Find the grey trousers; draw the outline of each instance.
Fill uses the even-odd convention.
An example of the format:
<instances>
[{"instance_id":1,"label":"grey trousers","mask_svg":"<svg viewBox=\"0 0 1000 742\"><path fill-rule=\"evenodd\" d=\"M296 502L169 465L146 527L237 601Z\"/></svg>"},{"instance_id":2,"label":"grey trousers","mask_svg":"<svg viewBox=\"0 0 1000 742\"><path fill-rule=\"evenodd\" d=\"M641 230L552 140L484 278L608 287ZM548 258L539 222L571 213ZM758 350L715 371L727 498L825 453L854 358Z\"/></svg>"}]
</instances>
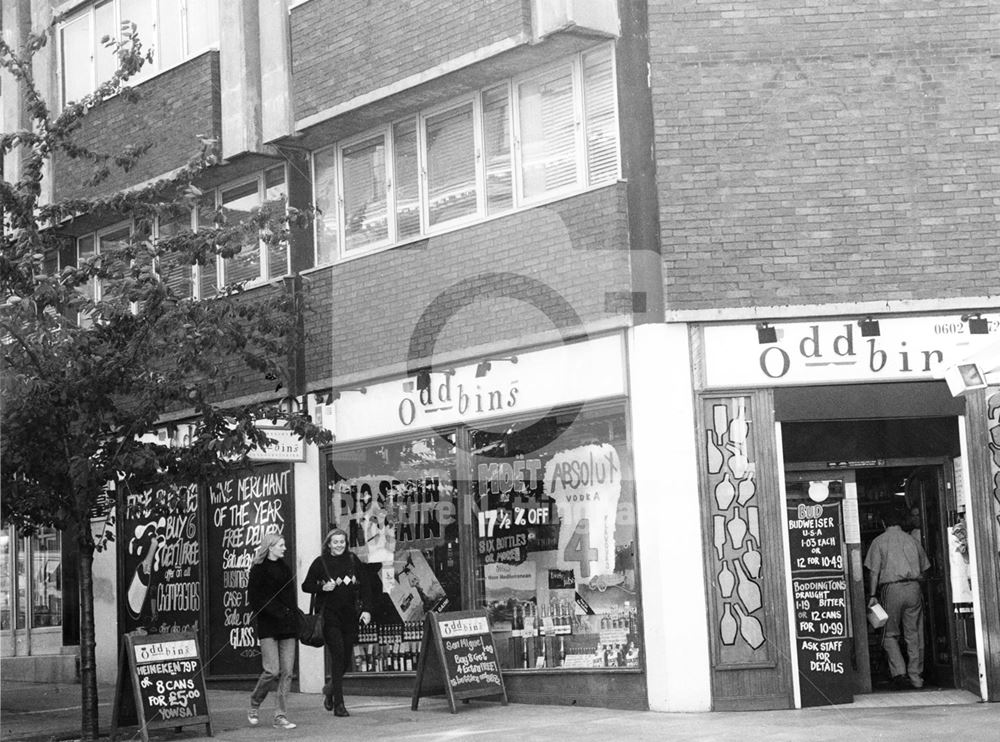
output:
<instances>
[{"instance_id":1,"label":"grey trousers","mask_svg":"<svg viewBox=\"0 0 1000 742\"><path fill-rule=\"evenodd\" d=\"M924 645L923 606L920 583L913 581L885 585L882 592L884 605L888 618L884 628L883 647L887 654L891 677L907 676L914 687L923 687ZM906 647L908 662L904 662L900 644L901 635Z\"/></svg>"}]
</instances>

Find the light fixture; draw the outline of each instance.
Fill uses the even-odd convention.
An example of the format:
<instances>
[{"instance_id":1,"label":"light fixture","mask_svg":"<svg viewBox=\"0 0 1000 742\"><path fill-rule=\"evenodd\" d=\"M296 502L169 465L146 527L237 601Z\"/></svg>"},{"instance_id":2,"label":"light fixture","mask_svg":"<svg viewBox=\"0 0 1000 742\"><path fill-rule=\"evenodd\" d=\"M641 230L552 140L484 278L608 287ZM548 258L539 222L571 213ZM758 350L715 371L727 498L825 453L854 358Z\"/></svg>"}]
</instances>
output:
<instances>
[{"instance_id":1,"label":"light fixture","mask_svg":"<svg viewBox=\"0 0 1000 742\"><path fill-rule=\"evenodd\" d=\"M880 336L880 330L879 321L869 316L858 321L862 337L876 337Z\"/></svg>"},{"instance_id":2,"label":"light fixture","mask_svg":"<svg viewBox=\"0 0 1000 742\"><path fill-rule=\"evenodd\" d=\"M768 344L777 342L777 329L766 322L761 322L756 325L757 335L759 344Z\"/></svg>"},{"instance_id":3,"label":"light fixture","mask_svg":"<svg viewBox=\"0 0 1000 742\"><path fill-rule=\"evenodd\" d=\"M416 387L418 391L426 391L430 389L431 381L429 369L417 371L416 378Z\"/></svg>"},{"instance_id":4,"label":"light fixture","mask_svg":"<svg viewBox=\"0 0 1000 742\"><path fill-rule=\"evenodd\" d=\"M989 334L988 320L982 318L980 313L976 313L974 314L970 314L962 315L961 319L965 322L968 322L970 334Z\"/></svg>"},{"instance_id":5,"label":"light fixture","mask_svg":"<svg viewBox=\"0 0 1000 742\"><path fill-rule=\"evenodd\" d=\"M477 365L475 374L476 378L482 378L491 370L493 362L507 361L513 364L518 364L518 357L515 355L510 356L485 359L478 363Z\"/></svg>"},{"instance_id":6,"label":"light fixture","mask_svg":"<svg viewBox=\"0 0 1000 742\"><path fill-rule=\"evenodd\" d=\"M333 390L327 394L326 400L326 404L330 404L335 401L341 398L342 392L355 391L363 395L367 394L367 388L363 386L359 387L347 388L346 387Z\"/></svg>"}]
</instances>

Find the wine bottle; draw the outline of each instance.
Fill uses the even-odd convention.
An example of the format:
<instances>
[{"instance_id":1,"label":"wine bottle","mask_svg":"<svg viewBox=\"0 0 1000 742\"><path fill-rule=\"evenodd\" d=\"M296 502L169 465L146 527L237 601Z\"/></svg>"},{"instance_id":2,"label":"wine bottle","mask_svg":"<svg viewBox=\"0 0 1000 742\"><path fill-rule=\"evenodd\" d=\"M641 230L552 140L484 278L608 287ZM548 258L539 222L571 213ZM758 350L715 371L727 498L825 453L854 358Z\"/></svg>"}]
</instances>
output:
<instances>
[{"instance_id":1,"label":"wine bottle","mask_svg":"<svg viewBox=\"0 0 1000 742\"><path fill-rule=\"evenodd\" d=\"M732 503L736 495L736 490L730 478L730 474L726 472L721 481L714 487L714 494L719 510L727 510Z\"/></svg>"},{"instance_id":2,"label":"wine bottle","mask_svg":"<svg viewBox=\"0 0 1000 742\"><path fill-rule=\"evenodd\" d=\"M723 598L730 598L736 583L736 577L729 568L728 562L724 560L722 564L722 568L717 576L720 592Z\"/></svg>"},{"instance_id":3,"label":"wine bottle","mask_svg":"<svg viewBox=\"0 0 1000 742\"><path fill-rule=\"evenodd\" d=\"M756 486L754 478L754 472L750 469L744 479L740 480L737 490L737 503L742 506L747 504L755 495L756 491Z\"/></svg>"},{"instance_id":4,"label":"wine bottle","mask_svg":"<svg viewBox=\"0 0 1000 742\"><path fill-rule=\"evenodd\" d=\"M724 548L726 537L725 524L727 518L723 515L714 515L714 533L713 542L720 560L724 558Z\"/></svg>"},{"instance_id":5,"label":"wine bottle","mask_svg":"<svg viewBox=\"0 0 1000 742\"><path fill-rule=\"evenodd\" d=\"M761 553L756 549L751 547L744 555L742 559L748 573L751 577L756 578L760 576L761 562Z\"/></svg>"},{"instance_id":6,"label":"wine bottle","mask_svg":"<svg viewBox=\"0 0 1000 742\"><path fill-rule=\"evenodd\" d=\"M755 616L744 613L737 604L736 609L740 617L740 634L750 647L755 650L761 646L765 641L762 624Z\"/></svg>"},{"instance_id":7,"label":"wine bottle","mask_svg":"<svg viewBox=\"0 0 1000 742\"><path fill-rule=\"evenodd\" d=\"M735 640L738 632L738 624L732 612L732 605L727 601L724 606L724 611L719 624L720 637L723 644L729 646L735 644Z\"/></svg>"},{"instance_id":8,"label":"wine bottle","mask_svg":"<svg viewBox=\"0 0 1000 742\"><path fill-rule=\"evenodd\" d=\"M740 560L734 560L737 572L737 593L743 605L748 613L753 613L762 606L762 600L760 588L754 580L752 580L746 572Z\"/></svg>"},{"instance_id":9,"label":"wine bottle","mask_svg":"<svg viewBox=\"0 0 1000 742\"><path fill-rule=\"evenodd\" d=\"M734 549L738 549L742 548L744 538L747 532L747 522L741 517L739 508L734 508L734 514L727 524L731 544Z\"/></svg>"},{"instance_id":10,"label":"wine bottle","mask_svg":"<svg viewBox=\"0 0 1000 742\"><path fill-rule=\"evenodd\" d=\"M716 474L722 471L725 459L724 454L720 447L716 444L712 431L706 431L706 450L708 470L710 474Z\"/></svg>"}]
</instances>

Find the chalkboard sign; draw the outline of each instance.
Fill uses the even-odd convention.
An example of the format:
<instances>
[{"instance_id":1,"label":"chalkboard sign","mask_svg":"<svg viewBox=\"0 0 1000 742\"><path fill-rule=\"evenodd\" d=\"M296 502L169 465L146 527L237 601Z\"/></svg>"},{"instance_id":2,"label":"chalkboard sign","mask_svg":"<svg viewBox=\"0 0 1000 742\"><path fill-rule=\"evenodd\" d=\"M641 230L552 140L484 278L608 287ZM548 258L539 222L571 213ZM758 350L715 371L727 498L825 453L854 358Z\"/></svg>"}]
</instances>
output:
<instances>
[{"instance_id":1,"label":"chalkboard sign","mask_svg":"<svg viewBox=\"0 0 1000 742\"><path fill-rule=\"evenodd\" d=\"M411 706L416 711L420 697L444 693L447 697L451 713L457 713L456 701L479 697L500 696L502 705L507 705L507 697L494 640L485 611L467 611L436 614L428 613L425 617L424 630Z\"/></svg>"},{"instance_id":2,"label":"chalkboard sign","mask_svg":"<svg viewBox=\"0 0 1000 742\"><path fill-rule=\"evenodd\" d=\"M200 539L200 498L197 484L173 485L164 483L140 492L130 492L125 497L120 519L121 566L122 572L119 583L124 588L120 619L124 634L142 628L152 633L167 633L198 632L202 606L202 553Z\"/></svg>"},{"instance_id":3,"label":"chalkboard sign","mask_svg":"<svg viewBox=\"0 0 1000 742\"><path fill-rule=\"evenodd\" d=\"M148 729L206 724L208 737L213 735L203 670L195 633L134 636L126 634L122 640L112 720L112 740L117 739L119 727L137 725L144 741L149 742Z\"/></svg>"},{"instance_id":4,"label":"chalkboard sign","mask_svg":"<svg viewBox=\"0 0 1000 742\"><path fill-rule=\"evenodd\" d=\"M847 582L845 571L841 510L840 500L823 503L790 503L787 510L798 665L802 707L852 702L854 685Z\"/></svg>"},{"instance_id":5,"label":"chalkboard sign","mask_svg":"<svg viewBox=\"0 0 1000 742\"><path fill-rule=\"evenodd\" d=\"M208 672L211 677L255 677L260 674L259 646L253 623L253 612L247 601L247 581L254 553L266 532L280 533L285 539L289 563L294 563L293 478L291 467L286 464L259 466L235 472L228 477L209 483L207 495L207 541L206 550L208 594L207 609Z\"/></svg>"}]
</instances>

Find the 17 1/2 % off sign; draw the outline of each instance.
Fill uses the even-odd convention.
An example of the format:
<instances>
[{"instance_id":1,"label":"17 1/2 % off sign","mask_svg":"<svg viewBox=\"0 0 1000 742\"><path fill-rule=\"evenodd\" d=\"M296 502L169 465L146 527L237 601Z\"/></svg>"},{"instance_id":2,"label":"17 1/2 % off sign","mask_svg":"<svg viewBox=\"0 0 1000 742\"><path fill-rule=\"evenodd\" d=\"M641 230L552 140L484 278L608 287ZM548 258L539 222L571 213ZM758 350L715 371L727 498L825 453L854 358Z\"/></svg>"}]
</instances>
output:
<instances>
[{"instance_id":1,"label":"17 1/2 % off sign","mask_svg":"<svg viewBox=\"0 0 1000 742\"><path fill-rule=\"evenodd\" d=\"M477 514L478 524L477 550L484 564L495 563L520 564L526 558L529 528L547 525L550 521L550 513L546 507L526 507L514 506L510 509L502 508L481 511Z\"/></svg>"}]
</instances>

